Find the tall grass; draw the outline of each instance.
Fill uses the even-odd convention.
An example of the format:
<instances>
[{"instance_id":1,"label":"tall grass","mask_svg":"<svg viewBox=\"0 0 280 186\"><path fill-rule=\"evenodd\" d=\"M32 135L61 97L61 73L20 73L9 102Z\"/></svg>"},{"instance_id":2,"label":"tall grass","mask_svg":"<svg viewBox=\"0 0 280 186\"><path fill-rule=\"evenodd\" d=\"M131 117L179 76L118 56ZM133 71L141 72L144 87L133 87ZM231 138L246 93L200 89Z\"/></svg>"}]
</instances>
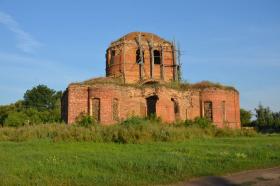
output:
<instances>
[{"instance_id":1,"label":"tall grass","mask_svg":"<svg viewBox=\"0 0 280 186\"><path fill-rule=\"evenodd\" d=\"M45 124L30 126L24 126L16 128L8 127L0 128L0 141L24 141L38 139L49 139L53 141L84 141L103 142L126 143L135 143L156 142L163 141L161 142L182 141L194 138L232 137L237 136L256 136L257 134L254 130L230 129L228 128L220 129L206 123L201 119L194 122L187 121L178 123L170 124L163 123L160 119L156 118L148 119L142 119L137 117L133 117L116 125L108 126L96 125L86 125L86 127L79 125L53 124Z\"/></svg>"}]
</instances>

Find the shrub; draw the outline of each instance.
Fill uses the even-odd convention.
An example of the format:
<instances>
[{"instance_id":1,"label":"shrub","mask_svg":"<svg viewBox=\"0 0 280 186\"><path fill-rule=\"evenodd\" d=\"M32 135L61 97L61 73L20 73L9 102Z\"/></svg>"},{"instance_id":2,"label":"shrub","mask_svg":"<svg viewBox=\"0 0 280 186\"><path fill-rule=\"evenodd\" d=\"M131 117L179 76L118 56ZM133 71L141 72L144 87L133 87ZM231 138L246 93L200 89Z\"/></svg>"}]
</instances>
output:
<instances>
[{"instance_id":1,"label":"shrub","mask_svg":"<svg viewBox=\"0 0 280 186\"><path fill-rule=\"evenodd\" d=\"M194 123L200 127L203 128L213 127L214 126L212 122L211 123L208 119L204 118L198 117L196 119L195 117Z\"/></svg>"},{"instance_id":2,"label":"shrub","mask_svg":"<svg viewBox=\"0 0 280 186\"><path fill-rule=\"evenodd\" d=\"M30 122L28 117L25 113L21 112L13 112L9 114L7 118L6 118L4 122L4 126L6 126L17 127L22 126L26 124L30 124L28 123Z\"/></svg>"},{"instance_id":3,"label":"shrub","mask_svg":"<svg viewBox=\"0 0 280 186\"><path fill-rule=\"evenodd\" d=\"M24 112L28 118L29 122L29 124L33 125L34 124L38 124L42 123L42 119L40 117L40 113L38 112L39 111L33 108L29 108L29 109L24 110Z\"/></svg>"},{"instance_id":4,"label":"shrub","mask_svg":"<svg viewBox=\"0 0 280 186\"><path fill-rule=\"evenodd\" d=\"M187 127L193 126L197 126L201 128L205 128L214 127L213 123L208 120L209 119L198 117L197 117L193 120L185 120L184 122L184 126Z\"/></svg>"},{"instance_id":5,"label":"shrub","mask_svg":"<svg viewBox=\"0 0 280 186\"><path fill-rule=\"evenodd\" d=\"M147 119L152 122L155 123L162 123L162 119L159 117L155 115L157 114L152 114L145 119Z\"/></svg>"},{"instance_id":6,"label":"shrub","mask_svg":"<svg viewBox=\"0 0 280 186\"><path fill-rule=\"evenodd\" d=\"M96 124L95 119L91 116L85 114L81 114L77 119L76 122L79 126L88 127L93 125Z\"/></svg>"},{"instance_id":7,"label":"shrub","mask_svg":"<svg viewBox=\"0 0 280 186\"><path fill-rule=\"evenodd\" d=\"M195 124L194 123L192 120L186 119L188 120L185 120L183 124L184 124L185 127L189 127Z\"/></svg>"}]
</instances>

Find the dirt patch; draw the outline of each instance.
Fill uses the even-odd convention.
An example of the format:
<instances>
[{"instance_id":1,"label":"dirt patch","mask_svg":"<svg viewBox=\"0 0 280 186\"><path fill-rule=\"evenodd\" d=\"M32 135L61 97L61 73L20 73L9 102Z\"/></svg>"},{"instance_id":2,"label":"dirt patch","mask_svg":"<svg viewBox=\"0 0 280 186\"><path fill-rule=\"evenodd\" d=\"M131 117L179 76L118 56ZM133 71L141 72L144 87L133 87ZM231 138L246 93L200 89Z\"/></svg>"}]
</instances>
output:
<instances>
[{"instance_id":1,"label":"dirt patch","mask_svg":"<svg viewBox=\"0 0 280 186\"><path fill-rule=\"evenodd\" d=\"M263 169L246 171L233 174L225 176L212 176L199 178L192 180L171 185L174 186L280 186L280 167L274 167L276 168Z\"/></svg>"}]
</instances>

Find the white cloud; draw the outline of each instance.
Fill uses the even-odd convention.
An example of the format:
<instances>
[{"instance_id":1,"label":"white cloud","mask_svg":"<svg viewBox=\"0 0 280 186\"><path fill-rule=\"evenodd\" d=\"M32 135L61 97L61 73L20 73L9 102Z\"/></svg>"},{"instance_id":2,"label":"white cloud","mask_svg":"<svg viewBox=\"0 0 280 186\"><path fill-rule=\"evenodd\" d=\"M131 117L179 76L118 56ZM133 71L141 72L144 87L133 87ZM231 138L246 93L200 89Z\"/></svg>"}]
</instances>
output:
<instances>
[{"instance_id":1,"label":"white cloud","mask_svg":"<svg viewBox=\"0 0 280 186\"><path fill-rule=\"evenodd\" d=\"M2 24L8 28L9 30L15 34L18 41L17 46L20 49L24 52L28 53L32 53L33 52L42 45L41 43L36 40L28 33L21 29L18 23L9 15L5 13L0 11L0 24Z\"/></svg>"}]
</instances>

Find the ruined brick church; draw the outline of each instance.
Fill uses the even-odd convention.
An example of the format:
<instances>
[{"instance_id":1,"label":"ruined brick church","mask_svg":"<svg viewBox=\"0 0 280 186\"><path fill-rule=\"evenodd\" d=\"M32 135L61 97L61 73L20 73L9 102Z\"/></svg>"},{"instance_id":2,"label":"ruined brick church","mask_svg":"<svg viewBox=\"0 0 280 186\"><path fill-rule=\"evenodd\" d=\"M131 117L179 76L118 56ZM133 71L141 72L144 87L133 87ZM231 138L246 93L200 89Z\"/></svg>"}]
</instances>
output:
<instances>
[{"instance_id":1,"label":"ruined brick church","mask_svg":"<svg viewBox=\"0 0 280 186\"><path fill-rule=\"evenodd\" d=\"M64 92L62 99L62 118L69 124L73 123L80 114L88 114L94 117L100 124L105 125L115 124L129 117L134 116L146 117L151 115L155 115L161 118L164 122L169 123L179 120L193 119L197 117L205 117L212 121L218 127L223 127L240 128L240 114L239 95L238 91L234 88L208 82L203 82L195 84L186 84L180 83L180 67L178 55L178 51L174 43L163 39L156 35L151 33L139 32L132 32L111 43L106 52L106 77L95 78L79 83L71 83Z\"/></svg>"}]
</instances>

